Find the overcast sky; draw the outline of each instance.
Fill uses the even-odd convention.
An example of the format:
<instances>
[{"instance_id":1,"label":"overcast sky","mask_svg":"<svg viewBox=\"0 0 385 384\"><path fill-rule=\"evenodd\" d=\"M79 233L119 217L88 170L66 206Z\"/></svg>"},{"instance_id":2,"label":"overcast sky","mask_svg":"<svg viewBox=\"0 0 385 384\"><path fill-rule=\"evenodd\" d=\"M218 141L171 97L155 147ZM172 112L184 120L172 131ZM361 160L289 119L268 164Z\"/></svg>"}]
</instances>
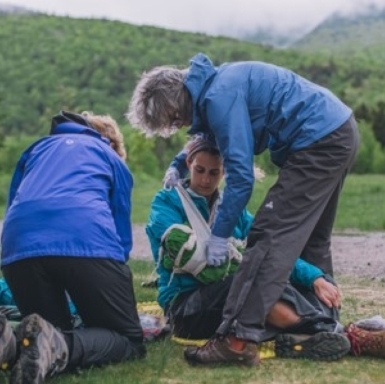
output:
<instances>
[{"instance_id":1,"label":"overcast sky","mask_svg":"<svg viewBox=\"0 0 385 384\"><path fill-rule=\"evenodd\" d=\"M381 8L385 8L385 0L244 0L0 0L0 3L19 5L32 9L53 14L77 17L93 17L127 21L136 24L145 24L180 30L210 33L225 32L224 26L233 25L234 29L247 30L254 29L258 27L271 26L280 31L291 29L308 29L316 25L329 15L337 11L350 13L358 11L364 7L373 4Z\"/></svg>"}]
</instances>

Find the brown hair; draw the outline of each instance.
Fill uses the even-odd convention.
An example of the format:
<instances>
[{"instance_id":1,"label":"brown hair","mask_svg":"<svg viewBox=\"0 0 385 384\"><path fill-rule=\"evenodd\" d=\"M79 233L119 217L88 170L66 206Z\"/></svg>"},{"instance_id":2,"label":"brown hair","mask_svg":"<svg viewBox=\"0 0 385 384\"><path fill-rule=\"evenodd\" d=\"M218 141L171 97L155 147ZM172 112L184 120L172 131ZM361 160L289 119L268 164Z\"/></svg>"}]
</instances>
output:
<instances>
[{"instance_id":1,"label":"brown hair","mask_svg":"<svg viewBox=\"0 0 385 384\"><path fill-rule=\"evenodd\" d=\"M201 135L195 135L188 141L184 147L184 151L185 151L187 155L186 160L189 163L193 161L197 153L202 152L206 152L214 156L221 157L220 151L215 142L211 141L207 136Z\"/></svg>"},{"instance_id":2,"label":"brown hair","mask_svg":"<svg viewBox=\"0 0 385 384\"><path fill-rule=\"evenodd\" d=\"M186 153L186 162L191 163L198 152L206 152L214 156L222 157L218 148L214 141L209 139L206 135L198 134L190 139L184 146L184 150ZM254 177L256 181L262 182L265 177L265 172L261 168L254 164Z\"/></svg>"},{"instance_id":3,"label":"brown hair","mask_svg":"<svg viewBox=\"0 0 385 384\"><path fill-rule=\"evenodd\" d=\"M92 127L96 130L103 136L109 139L111 146L123 160L126 160L127 155L125 149L123 136L117 123L111 116L107 115L95 115L91 112L85 111L80 114L92 125Z\"/></svg>"}]
</instances>

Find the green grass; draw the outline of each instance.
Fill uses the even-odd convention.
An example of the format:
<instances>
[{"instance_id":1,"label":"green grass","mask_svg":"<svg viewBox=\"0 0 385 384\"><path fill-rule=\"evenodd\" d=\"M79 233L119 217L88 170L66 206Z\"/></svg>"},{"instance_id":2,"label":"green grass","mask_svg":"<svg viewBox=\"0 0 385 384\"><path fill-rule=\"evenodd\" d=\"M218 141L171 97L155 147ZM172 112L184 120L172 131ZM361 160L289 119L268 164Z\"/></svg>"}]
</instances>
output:
<instances>
[{"instance_id":1,"label":"green grass","mask_svg":"<svg viewBox=\"0 0 385 384\"><path fill-rule=\"evenodd\" d=\"M140 176L134 178L134 186L132 196L132 223L143 223L147 222L148 218L149 211L153 197L162 186L161 180L143 176L139 175Z\"/></svg>"},{"instance_id":2,"label":"green grass","mask_svg":"<svg viewBox=\"0 0 385 384\"><path fill-rule=\"evenodd\" d=\"M338 229L351 229L355 228L364 231L385 231L385 175L350 175L347 179L341 196L335 226Z\"/></svg>"},{"instance_id":3,"label":"green grass","mask_svg":"<svg viewBox=\"0 0 385 384\"><path fill-rule=\"evenodd\" d=\"M107 384L130 383L147 384L218 383L231 384L236 383L249 384L253 383L270 384L321 384L325 383L340 384L368 384L384 382L384 361L380 359L346 357L339 361L330 363L322 362L272 359L263 361L259 368L251 369L233 367L207 368L194 368L187 365L183 358L183 347L167 339L161 342L156 342L148 345L148 355L145 360L125 363L87 370L75 375L65 375L52 379L51 383L66 384ZM350 175L347 179L341 198L335 230L355 229L366 231L385 231L385 175ZM341 320L344 324L362 318L379 314L385 317L385 281L372 280L347 276L336 276L344 295ZM147 178L137 178L133 194L133 223L146 223L152 197L162 185L161 181ZM134 273L134 284L138 301L152 301L156 299L156 290L142 287L141 282L150 280L154 267L152 262L131 260L130 265ZM254 195L249 204L250 211L254 212L260 204L268 189L275 182L275 177L270 176L263 182L256 185ZM7 381L0 371L0 383Z\"/></svg>"},{"instance_id":4,"label":"green grass","mask_svg":"<svg viewBox=\"0 0 385 384\"><path fill-rule=\"evenodd\" d=\"M183 359L183 347L167 339L160 342L149 343L147 358L141 361L128 362L82 371L78 374L69 375L53 378L50 382L58 384L117 384L121 383L140 384L189 384L193 383L202 384L220 383L227 384L239 383L246 384L256 383L267 384L324 384L328 383L337 384L368 384L384 382L384 360L371 358L355 358L349 356L335 362L319 362L302 360L278 359L263 360L258 368L246 368L227 366L213 368L201 367L190 367ZM385 283L381 281L354 278L347 276L336 276L344 293L344 303L342 311L342 320L343 324L361 318L378 314L385 316L385 303L383 299L385 292ZM131 260L130 265L134 274L136 294L138 301L150 301L155 300L157 290L141 287L141 282L149 279L153 268L152 262ZM3 378L0 372L0 384Z\"/></svg>"},{"instance_id":5,"label":"green grass","mask_svg":"<svg viewBox=\"0 0 385 384\"><path fill-rule=\"evenodd\" d=\"M335 224L335 231L350 229L354 229L362 231L385 231L385 175L352 175L347 177L341 196ZM162 181L145 178L139 178L136 182L133 194L133 223L144 223L147 221L152 198L157 191L162 187ZM249 210L254 214L265 196L268 190L277 178L273 176L267 176L263 183L256 183L253 194L248 205Z\"/></svg>"},{"instance_id":6,"label":"green grass","mask_svg":"<svg viewBox=\"0 0 385 384\"><path fill-rule=\"evenodd\" d=\"M349 229L364 231L385 231L385 175L352 175L348 176L343 190L341 196L335 224L335 231L341 231ZM152 199L157 191L162 188L162 184L161 180L141 175L135 176L135 181L132 198L132 223L137 224L147 223L149 211ZM248 205L250 212L254 214L271 186L276 180L276 176L267 176L263 183L256 183L253 194ZM4 212L4 206L0 206L0 217Z\"/></svg>"}]
</instances>

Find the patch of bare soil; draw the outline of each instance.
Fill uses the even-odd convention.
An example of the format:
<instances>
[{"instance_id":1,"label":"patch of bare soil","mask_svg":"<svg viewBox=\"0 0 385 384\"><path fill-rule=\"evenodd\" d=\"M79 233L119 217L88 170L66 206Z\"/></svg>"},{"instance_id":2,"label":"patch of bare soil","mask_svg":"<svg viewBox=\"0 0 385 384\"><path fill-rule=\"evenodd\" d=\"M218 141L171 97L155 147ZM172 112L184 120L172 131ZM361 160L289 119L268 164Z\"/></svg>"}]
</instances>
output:
<instances>
[{"instance_id":1,"label":"patch of bare soil","mask_svg":"<svg viewBox=\"0 0 385 384\"><path fill-rule=\"evenodd\" d=\"M367 233L347 231L342 233L336 233L332 238L332 249L335 274L345 274L362 277L366 277L380 279L385 278L385 232L375 232ZM131 254L132 259L143 259L152 260L150 248L147 237L145 233L144 226L138 225L133 225L133 231L134 245Z\"/></svg>"},{"instance_id":2,"label":"patch of bare soil","mask_svg":"<svg viewBox=\"0 0 385 384\"><path fill-rule=\"evenodd\" d=\"M355 276L366 277L381 279L385 278L385 232L357 233L352 233L346 232L342 234L336 234L332 239L332 247L334 268L336 273L346 274Z\"/></svg>"},{"instance_id":3,"label":"patch of bare soil","mask_svg":"<svg viewBox=\"0 0 385 384\"><path fill-rule=\"evenodd\" d=\"M334 268L335 273L361 277L367 277L380 280L385 278L385 232L364 232L345 231L341 233L335 233L332 238L332 248ZM150 246L145 232L144 225L133 225L133 235L134 243L131 255L132 259L139 259L152 260ZM2 228L2 221L0 221L0 233Z\"/></svg>"}]
</instances>

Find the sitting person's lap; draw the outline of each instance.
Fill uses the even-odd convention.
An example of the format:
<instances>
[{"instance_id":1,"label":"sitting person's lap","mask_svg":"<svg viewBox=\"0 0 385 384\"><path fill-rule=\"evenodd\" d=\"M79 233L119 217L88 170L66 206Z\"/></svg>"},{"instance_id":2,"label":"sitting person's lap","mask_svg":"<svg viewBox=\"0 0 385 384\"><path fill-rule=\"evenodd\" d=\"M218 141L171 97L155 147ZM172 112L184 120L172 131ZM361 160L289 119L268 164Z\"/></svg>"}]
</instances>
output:
<instances>
[{"instance_id":1,"label":"sitting person's lap","mask_svg":"<svg viewBox=\"0 0 385 384\"><path fill-rule=\"evenodd\" d=\"M222 321L222 311L232 282L233 276L229 276L225 279L211 284L205 285L196 290L182 293L176 296L174 300L167 306L165 313L170 319L174 335L178 337L192 339L206 339L212 337ZM301 319L299 323L293 327L282 329L275 327L268 323L266 325L266 331L263 341L274 338L279 332L302 333L312 334L323 331L332 332L337 329L339 314L337 310L333 308L329 308L319 300L312 290L288 284L280 300L292 309Z\"/></svg>"}]
</instances>

